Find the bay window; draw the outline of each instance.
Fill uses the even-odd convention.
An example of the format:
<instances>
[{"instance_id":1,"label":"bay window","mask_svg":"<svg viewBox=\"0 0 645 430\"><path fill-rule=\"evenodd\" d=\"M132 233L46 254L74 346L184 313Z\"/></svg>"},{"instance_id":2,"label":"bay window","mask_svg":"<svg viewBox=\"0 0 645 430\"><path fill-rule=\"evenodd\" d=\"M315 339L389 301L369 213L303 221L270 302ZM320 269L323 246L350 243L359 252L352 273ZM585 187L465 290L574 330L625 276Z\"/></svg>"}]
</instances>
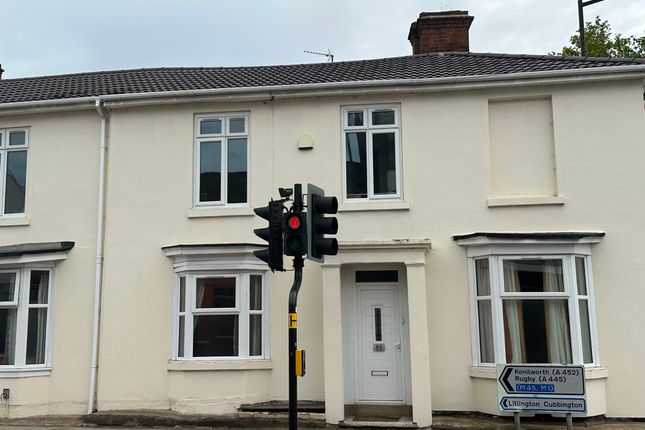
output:
<instances>
[{"instance_id":1,"label":"bay window","mask_svg":"<svg viewBox=\"0 0 645 430\"><path fill-rule=\"evenodd\" d=\"M13 269L0 269L0 370L15 368L44 367L48 360L48 344L50 312L49 307L51 300L51 269L22 267Z\"/></svg>"},{"instance_id":2,"label":"bay window","mask_svg":"<svg viewBox=\"0 0 645 430\"><path fill-rule=\"evenodd\" d=\"M176 347L176 359L225 358L264 358L265 352L263 339L265 310L264 297L264 276L260 273L191 273L180 275L178 280L176 324L177 328Z\"/></svg>"},{"instance_id":3,"label":"bay window","mask_svg":"<svg viewBox=\"0 0 645 430\"><path fill-rule=\"evenodd\" d=\"M167 246L162 249L167 257L172 258L174 271L173 334L172 361L256 360L269 358L268 313L269 306L266 291L266 264L254 256L253 252L264 248L253 244L193 244Z\"/></svg>"},{"instance_id":4,"label":"bay window","mask_svg":"<svg viewBox=\"0 0 645 430\"><path fill-rule=\"evenodd\" d=\"M473 360L475 365L493 365L497 363L538 363L599 365L598 353L595 330L591 268L591 243L553 244L536 241L533 245L490 241L478 241L471 237L461 239L455 238L460 245L468 245L472 303L473 341Z\"/></svg>"}]
</instances>

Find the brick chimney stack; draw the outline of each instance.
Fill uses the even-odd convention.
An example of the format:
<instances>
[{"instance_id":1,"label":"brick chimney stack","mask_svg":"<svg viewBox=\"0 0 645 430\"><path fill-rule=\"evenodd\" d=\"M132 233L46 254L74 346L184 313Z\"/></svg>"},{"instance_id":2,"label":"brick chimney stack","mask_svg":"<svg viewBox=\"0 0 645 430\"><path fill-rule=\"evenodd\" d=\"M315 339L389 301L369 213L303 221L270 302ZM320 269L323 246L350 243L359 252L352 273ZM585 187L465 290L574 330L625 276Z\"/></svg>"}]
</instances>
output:
<instances>
[{"instance_id":1,"label":"brick chimney stack","mask_svg":"<svg viewBox=\"0 0 645 430\"><path fill-rule=\"evenodd\" d=\"M414 55L419 54L442 52L469 52L469 29L474 17L468 15L468 11L454 10L456 11L434 12L424 12L420 14L418 19L411 24L408 39L412 46Z\"/></svg>"}]
</instances>

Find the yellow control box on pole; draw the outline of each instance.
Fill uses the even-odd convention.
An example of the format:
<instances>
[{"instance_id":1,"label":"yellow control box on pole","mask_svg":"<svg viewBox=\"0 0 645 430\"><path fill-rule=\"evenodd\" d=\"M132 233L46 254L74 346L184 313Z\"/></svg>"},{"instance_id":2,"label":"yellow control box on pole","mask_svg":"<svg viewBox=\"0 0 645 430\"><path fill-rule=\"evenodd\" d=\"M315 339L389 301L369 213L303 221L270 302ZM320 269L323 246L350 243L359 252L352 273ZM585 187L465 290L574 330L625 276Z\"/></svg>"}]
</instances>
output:
<instances>
[{"instance_id":1,"label":"yellow control box on pole","mask_svg":"<svg viewBox=\"0 0 645 430\"><path fill-rule=\"evenodd\" d=\"M305 374L305 351L301 349L297 349L296 352L296 367L295 372L297 376L303 377Z\"/></svg>"}]
</instances>

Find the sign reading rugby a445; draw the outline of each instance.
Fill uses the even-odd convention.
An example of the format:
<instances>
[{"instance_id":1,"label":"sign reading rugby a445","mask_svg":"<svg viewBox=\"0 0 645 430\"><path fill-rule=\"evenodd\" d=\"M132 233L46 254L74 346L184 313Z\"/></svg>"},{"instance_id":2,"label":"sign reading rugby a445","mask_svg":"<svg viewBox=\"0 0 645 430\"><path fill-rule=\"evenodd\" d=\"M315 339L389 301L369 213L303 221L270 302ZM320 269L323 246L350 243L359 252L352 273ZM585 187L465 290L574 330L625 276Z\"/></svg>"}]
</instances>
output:
<instances>
[{"instance_id":1,"label":"sign reading rugby a445","mask_svg":"<svg viewBox=\"0 0 645 430\"><path fill-rule=\"evenodd\" d=\"M565 396L583 396L585 392L584 366L552 365L498 365L498 381L500 385L507 394L523 394Z\"/></svg>"}]
</instances>

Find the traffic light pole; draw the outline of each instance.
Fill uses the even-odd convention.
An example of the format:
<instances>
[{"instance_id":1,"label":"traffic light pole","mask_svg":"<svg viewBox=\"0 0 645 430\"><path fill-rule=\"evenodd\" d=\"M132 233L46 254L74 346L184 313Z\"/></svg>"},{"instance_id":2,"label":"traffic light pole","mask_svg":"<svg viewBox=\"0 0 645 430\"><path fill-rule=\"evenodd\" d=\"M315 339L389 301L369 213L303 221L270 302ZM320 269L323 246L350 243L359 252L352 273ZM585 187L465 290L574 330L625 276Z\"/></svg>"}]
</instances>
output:
<instances>
[{"instance_id":1,"label":"traffic light pole","mask_svg":"<svg viewBox=\"0 0 645 430\"><path fill-rule=\"evenodd\" d=\"M294 271L294 281L289 294L289 302L288 306L289 318L288 329L289 351L289 430L297 430L297 386L296 363L297 337L297 300L298 294L302 281L302 274L304 263L302 255L295 255L293 263ZM304 205L301 184L294 184L294 199L292 209L297 212L302 212Z\"/></svg>"},{"instance_id":2,"label":"traffic light pole","mask_svg":"<svg viewBox=\"0 0 645 430\"><path fill-rule=\"evenodd\" d=\"M294 261L294 282L289 294L289 327L288 331L289 347L289 430L297 430L297 386L296 363L297 335L297 299L302 280L302 271L304 264L302 256L295 256Z\"/></svg>"}]
</instances>

